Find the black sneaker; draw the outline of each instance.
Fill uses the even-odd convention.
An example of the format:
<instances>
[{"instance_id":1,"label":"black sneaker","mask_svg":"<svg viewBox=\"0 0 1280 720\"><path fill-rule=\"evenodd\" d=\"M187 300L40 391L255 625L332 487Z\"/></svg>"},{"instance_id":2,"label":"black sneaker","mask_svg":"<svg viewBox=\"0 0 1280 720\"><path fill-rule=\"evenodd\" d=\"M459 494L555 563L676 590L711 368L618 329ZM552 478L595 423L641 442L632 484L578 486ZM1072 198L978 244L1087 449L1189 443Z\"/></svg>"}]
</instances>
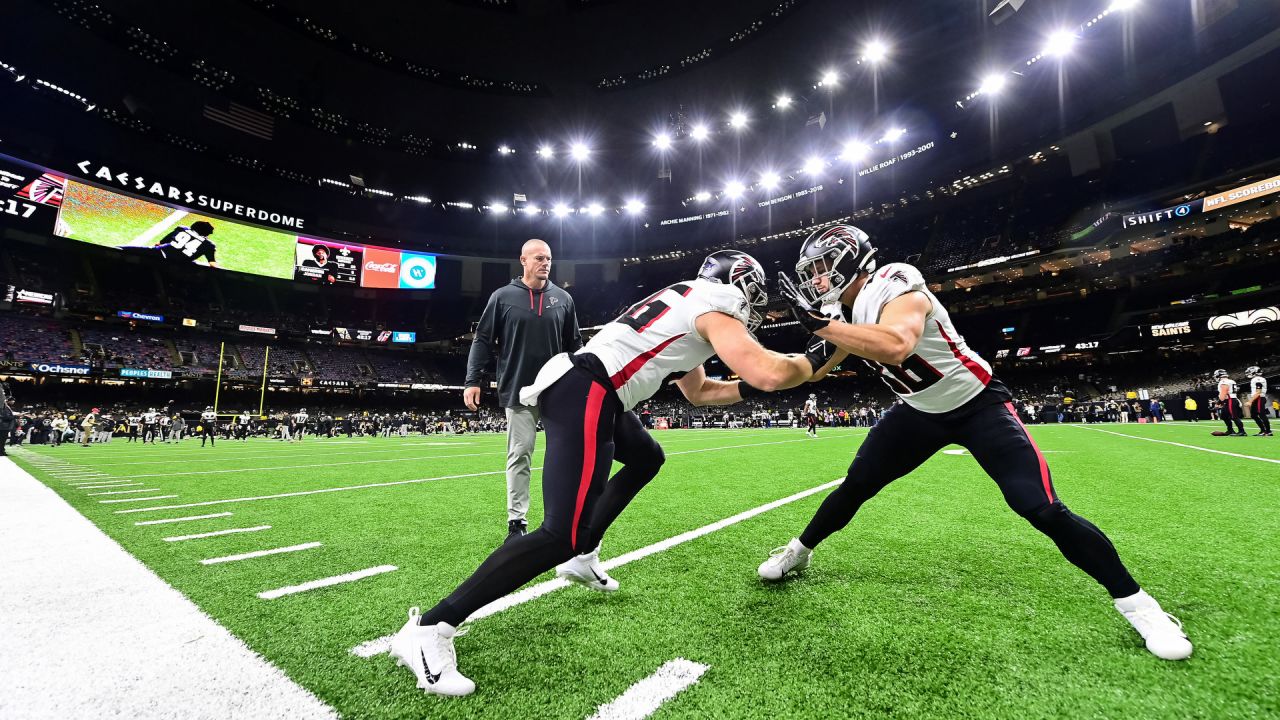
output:
<instances>
[{"instance_id":1,"label":"black sneaker","mask_svg":"<svg viewBox=\"0 0 1280 720\"><path fill-rule=\"evenodd\" d=\"M508 534L503 544L516 538L521 537L527 534L527 523L523 520L510 520L508 524Z\"/></svg>"}]
</instances>

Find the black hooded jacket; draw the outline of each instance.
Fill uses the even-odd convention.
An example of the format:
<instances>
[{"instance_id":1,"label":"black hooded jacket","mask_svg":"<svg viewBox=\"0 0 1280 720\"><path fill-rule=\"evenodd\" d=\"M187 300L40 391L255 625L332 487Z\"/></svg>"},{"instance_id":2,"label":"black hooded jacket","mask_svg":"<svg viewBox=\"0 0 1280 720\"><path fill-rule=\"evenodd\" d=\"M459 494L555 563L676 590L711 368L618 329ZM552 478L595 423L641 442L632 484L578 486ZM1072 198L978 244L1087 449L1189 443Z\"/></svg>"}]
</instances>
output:
<instances>
[{"instance_id":1,"label":"black hooded jacket","mask_svg":"<svg viewBox=\"0 0 1280 720\"><path fill-rule=\"evenodd\" d=\"M519 407L519 389L532 383L541 367L557 353L577 351L582 345L573 298L565 291L549 281L541 290L529 288L520 278L515 278L507 285L495 291L490 297L478 324L470 351L464 385L484 387L485 376L496 355L497 361L497 379L499 400L502 407Z\"/></svg>"}]
</instances>

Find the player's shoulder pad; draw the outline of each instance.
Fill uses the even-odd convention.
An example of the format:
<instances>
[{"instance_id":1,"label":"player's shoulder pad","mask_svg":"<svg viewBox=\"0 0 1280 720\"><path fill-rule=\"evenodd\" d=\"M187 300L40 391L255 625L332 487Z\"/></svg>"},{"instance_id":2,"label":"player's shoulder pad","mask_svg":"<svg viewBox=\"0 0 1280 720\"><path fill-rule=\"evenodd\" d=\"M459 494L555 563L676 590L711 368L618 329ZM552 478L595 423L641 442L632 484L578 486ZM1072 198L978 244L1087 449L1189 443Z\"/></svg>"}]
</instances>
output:
<instances>
[{"instance_id":1,"label":"player's shoulder pad","mask_svg":"<svg viewBox=\"0 0 1280 720\"><path fill-rule=\"evenodd\" d=\"M749 317L748 303L745 296L741 290L735 286L716 283L701 279L692 281L693 289L689 296L691 300L706 307L706 309L695 311L694 317L710 311L720 312L736 318L745 324Z\"/></svg>"}]
</instances>

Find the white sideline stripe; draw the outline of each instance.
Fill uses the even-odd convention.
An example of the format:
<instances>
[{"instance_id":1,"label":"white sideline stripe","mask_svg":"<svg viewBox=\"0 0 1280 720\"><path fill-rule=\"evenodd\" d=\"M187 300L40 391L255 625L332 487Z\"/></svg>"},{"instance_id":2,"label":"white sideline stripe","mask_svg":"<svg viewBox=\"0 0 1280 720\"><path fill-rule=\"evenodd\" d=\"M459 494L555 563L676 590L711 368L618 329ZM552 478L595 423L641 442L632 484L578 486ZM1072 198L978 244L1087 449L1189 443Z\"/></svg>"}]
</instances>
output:
<instances>
[{"instance_id":1,"label":"white sideline stripe","mask_svg":"<svg viewBox=\"0 0 1280 720\"><path fill-rule=\"evenodd\" d=\"M5 579L0 598L0 679L0 717L28 720L64 720L72 718L155 720L162 718L287 718L291 720L336 718L336 713L244 644L121 547L45 485L10 462L0 458L0 577ZM96 613L91 633L81 623L67 621L68 609L89 607Z\"/></svg>"},{"instance_id":2,"label":"white sideline stripe","mask_svg":"<svg viewBox=\"0 0 1280 720\"><path fill-rule=\"evenodd\" d=\"M70 485L73 487L84 490L102 488L119 487L136 486L144 483L131 483L123 479L117 482L102 483L96 482Z\"/></svg>"},{"instance_id":3,"label":"white sideline stripe","mask_svg":"<svg viewBox=\"0 0 1280 720\"><path fill-rule=\"evenodd\" d=\"M147 492L155 492L161 490L158 488L150 488L146 489L120 490L101 492L88 493L88 496L119 495L120 494L133 494Z\"/></svg>"},{"instance_id":4,"label":"white sideline stripe","mask_svg":"<svg viewBox=\"0 0 1280 720\"><path fill-rule=\"evenodd\" d=\"M1247 455L1197 446L1171 441L1131 435L1079 425L1071 425L1077 428L1110 434L1122 437L1170 445L1238 458L1258 461L1276 464L1280 464L1280 459L1268 458Z\"/></svg>"},{"instance_id":5,"label":"white sideline stripe","mask_svg":"<svg viewBox=\"0 0 1280 720\"><path fill-rule=\"evenodd\" d=\"M839 485L845 479L841 478L765 504L729 517L624 554L601 563L604 570L608 571L666 550L741 522L761 514ZM571 582L556 578L523 589L485 605L468 617L466 621L473 621L498 613L568 586ZM391 636L387 635L358 645L350 650L351 654L367 658L389 651Z\"/></svg>"},{"instance_id":6,"label":"white sideline stripe","mask_svg":"<svg viewBox=\"0 0 1280 720\"><path fill-rule=\"evenodd\" d=\"M609 703L599 706L596 712L587 720L642 720L653 714L666 702L685 689L693 685L710 668L706 665L681 658L677 658L663 664L651 675L630 686L623 694Z\"/></svg>"},{"instance_id":7,"label":"white sideline stripe","mask_svg":"<svg viewBox=\"0 0 1280 720\"><path fill-rule=\"evenodd\" d=\"M380 574L398 570L398 566L390 565L382 565L340 575L310 581L297 585L279 588L258 593L257 597L268 600L321 588L355 581Z\"/></svg>"},{"instance_id":8,"label":"white sideline stripe","mask_svg":"<svg viewBox=\"0 0 1280 720\"><path fill-rule=\"evenodd\" d=\"M178 536L174 536L163 538L164 542L173 542L212 537L233 534L259 531L271 529L271 525L261 525L261 526L242 528L235 528L210 532Z\"/></svg>"},{"instance_id":9,"label":"white sideline stripe","mask_svg":"<svg viewBox=\"0 0 1280 720\"><path fill-rule=\"evenodd\" d=\"M223 512L211 514L154 520L135 522L135 526L143 526L174 523L216 518L232 516L233 512Z\"/></svg>"},{"instance_id":10,"label":"white sideline stripe","mask_svg":"<svg viewBox=\"0 0 1280 720\"><path fill-rule=\"evenodd\" d=\"M184 210L174 210L167 217L141 233L127 243L130 246L148 246L153 244L152 241L171 226L182 220L188 213Z\"/></svg>"},{"instance_id":11,"label":"white sideline stripe","mask_svg":"<svg viewBox=\"0 0 1280 720\"><path fill-rule=\"evenodd\" d=\"M201 560L199 564L208 565L217 564L293 552L317 548L322 546L322 542L311 542L302 544L250 552Z\"/></svg>"},{"instance_id":12,"label":"white sideline stripe","mask_svg":"<svg viewBox=\"0 0 1280 720\"><path fill-rule=\"evenodd\" d=\"M160 496L154 496L139 498L122 499L112 500L104 500L98 502L105 504L114 503L131 502L148 501L152 500L178 498L178 495L164 495Z\"/></svg>"},{"instance_id":13,"label":"white sideline stripe","mask_svg":"<svg viewBox=\"0 0 1280 720\"><path fill-rule=\"evenodd\" d=\"M270 495L207 501L192 503L114 511L118 514L199 507L225 504L303 496L317 494L422 483L431 481L495 475L505 475L505 470L472 473L395 481L303 491ZM769 445L803 442L814 442L812 438L716 447L665 453L670 456ZM542 466L531 468L531 472L542 471ZM816 438L822 440L829 438Z\"/></svg>"},{"instance_id":14,"label":"white sideline stripe","mask_svg":"<svg viewBox=\"0 0 1280 720\"><path fill-rule=\"evenodd\" d=\"M166 473L144 474L131 474L132 478L164 477L252 472L292 470L305 468L328 467L365 464L401 462L426 462L440 459L498 455L497 451L452 455L420 456L414 456L402 458L390 458L355 461L293 465L284 465L260 467Z\"/></svg>"}]
</instances>

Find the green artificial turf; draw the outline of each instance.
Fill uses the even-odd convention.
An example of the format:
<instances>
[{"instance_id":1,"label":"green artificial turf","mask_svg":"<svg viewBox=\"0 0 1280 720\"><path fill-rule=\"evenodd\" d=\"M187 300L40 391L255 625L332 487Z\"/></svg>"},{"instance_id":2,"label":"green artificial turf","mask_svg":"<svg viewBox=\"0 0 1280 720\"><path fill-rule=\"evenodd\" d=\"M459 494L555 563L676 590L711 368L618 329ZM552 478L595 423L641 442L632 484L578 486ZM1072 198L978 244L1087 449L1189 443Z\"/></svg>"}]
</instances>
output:
<instances>
[{"instance_id":1,"label":"green artificial turf","mask_svg":"<svg viewBox=\"0 0 1280 720\"><path fill-rule=\"evenodd\" d=\"M1280 444L1269 438L1209 438L1216 425L1103 425L1120 436L1073 426L1032 426L1063 501L1107 532L1140 583L1183 621L1197 648L1191 661L1171 664L1152 657L1096 584L1061 558L1054 546L1004 506L997 488L967 455L940 454L869 502L851 525L818 548L811 569L778 585L763 585L754 570L772 549L800 532L826 493L814 495L616 569L621 591L606 597L572 586L476 622L457 644L461 669L479 685L475 696L457 700L424 695L389 657L356 658L350 648L398 629L410 604L429 607L470 573L505 536L504 437L496 435L315 440L289 445L260 440L202 449L191 439L177 446L34 447L14 458L205 611L348 718L474 717L584 718L674 657L709 665L699 682L662 706L656 717L1252 718L1280 716L1280 555L1277 551L1280 465L1136 439L1156 439L1280 460ZM865 429L824 429L815 441L799 430L659 431L668 463L605 537L603 558L613 557L841 477ZM129 495L96 496L30 464L33 455L55 457L144 484L176 499L109 504L97 502ZM471 473L491 474L257 501L133 513L115 511ZM400 570L348 584L268 601L255 597L265 590L385 564ZM200 559L317 541L318 549L209 566ZM163 537L268 524L268 531L170 543ZM139 527L137 521L230 511L232 517ZM540 518L536 473L531 526Z\"/></svg>"}]
</instances>

